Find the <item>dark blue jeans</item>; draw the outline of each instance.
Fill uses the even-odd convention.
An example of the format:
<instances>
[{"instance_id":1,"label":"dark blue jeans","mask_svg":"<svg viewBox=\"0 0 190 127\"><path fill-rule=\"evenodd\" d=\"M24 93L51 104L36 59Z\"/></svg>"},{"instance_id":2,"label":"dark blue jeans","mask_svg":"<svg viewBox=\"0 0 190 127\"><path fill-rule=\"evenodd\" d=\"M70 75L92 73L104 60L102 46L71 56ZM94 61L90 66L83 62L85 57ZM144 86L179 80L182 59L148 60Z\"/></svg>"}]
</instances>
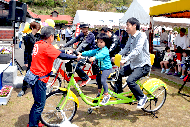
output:
<instances>
[{"instance_id":1,"label":"dark blue jeans","mask_svg":"<svg viewBox=\"0 0 190 127\"><path fill-rule=\"evenodd\" d=\"M31 86L32 90L33 97L34 99L34 103L30 111L29 118L29 127L36 126L34 127L38 127L38 122L39 124L40 117L45 105L46 97L46 83L45 83L40 80L39 80L35 83L36 84Z\"/></svg>"},{"instance_id":2,"label":"dark blue jeans","mask_svg":"<svg viewBox=\"0 0 190 127\"><path fill-rule=\"evenodd\" d=\"M149 65L145 65L142 67L138 67L132 70L131 71L130 65L127 65L120 69L119 75L118 79L116 83L116 90L114 91L119 92L117 91L121 92L122 90L122 77L127 76L129 76L127 80L127 83L130 89L138 101L139 100L144 96L144 94L140 88L138 84L136 84L136 81L142 77L147 75L148 74L150 70L150 66Z\"/></svg>"},{"instance_id":3,"label":"dark blue jeans","mask_svg":"<svg viewBox=\"0 0 190 127\"><path fill-rule=\"evenodd\" d=\"M97 74L96 79L98 85L98 89L101 89L102 87L103 84L104 92L105 93L109 92L108 91L108 86L106 82L106 81L108 77L112 71L112 67L111 69L105 70L102 71L102 74Z\"/></svg>"},{"instance_id":4,"label":"dark blue jeans","mask_svg":"<svg viewBox=\"0 0 190 127\"><path fill-rule=\"evenodd\" d=\"M21 40L19 43L19 48L21 48L22 42Z\"/></svg>"}]
</instances>

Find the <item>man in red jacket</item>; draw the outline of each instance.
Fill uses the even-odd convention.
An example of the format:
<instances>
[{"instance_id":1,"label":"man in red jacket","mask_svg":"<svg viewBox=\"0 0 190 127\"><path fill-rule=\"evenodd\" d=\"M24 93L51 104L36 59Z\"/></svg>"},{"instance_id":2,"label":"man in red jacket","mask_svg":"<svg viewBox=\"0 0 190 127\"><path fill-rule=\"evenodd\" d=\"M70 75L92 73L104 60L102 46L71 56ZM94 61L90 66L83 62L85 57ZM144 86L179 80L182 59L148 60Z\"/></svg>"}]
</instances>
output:
<instances>
[{"instance_id":1,"label":"man in red jacket","mask_svg":"<svg viewBox=\"0 0 190 127\"><path fill-rule=\"evenodd\" d=\"M64 50L62 51L56 49L51 43L52 43L54 39L54 35L55 31L53 27L49 26L48 26L41 28L41 36L42 40L36 42L33 49L32 60L30 70L33 74L37 75L40 77L45 76L45 78L39 79L37 81L34 85L31 85L33 97L34 99L34 103L30 111L29 118L29 127L38 126L38 123L40 119L40 117L45 105L46 95L46 84L48 81L49 77L45 75L47 75L51 72L53 65L54 60L58 57L58 58L70 60L71 59L75 59L80 60L80 57L74 56L67 54L66 53Z\"/></svg>"}]
</instances>

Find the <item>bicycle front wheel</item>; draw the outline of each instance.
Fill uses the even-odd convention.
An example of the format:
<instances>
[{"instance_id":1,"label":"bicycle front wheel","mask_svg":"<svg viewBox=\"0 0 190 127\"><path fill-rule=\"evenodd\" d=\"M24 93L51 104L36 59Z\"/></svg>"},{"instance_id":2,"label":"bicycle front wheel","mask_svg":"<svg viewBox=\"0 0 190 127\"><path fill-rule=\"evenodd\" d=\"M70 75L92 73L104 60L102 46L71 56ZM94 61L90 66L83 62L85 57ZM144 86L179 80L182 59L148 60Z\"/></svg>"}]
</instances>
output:
<instances>
[{"instance_id":1,"label":"bicycle front wheel","mask_svg":"<svg viewBox=\"0 0 190 127\"><path fill-rule=\"evenodd\" d=\"M46 126L51 127L59 127L67 118L70 122L72 120L76 112L77 108L77 103L72 100L67 100L67 102L62 110L60 109L63 104L65 101L67 93L66 91L57 90L57 91L52 92L47 95L46 98L46 103L43 111L41 115L41 120ZM60 104L59 106L57 105ZM66 119L65 117L66 115Z\"/></svg>"},{"instance_id":2,"label":"bicycle front wheel","mask_svg":"<svg viewBox=\"0 0 190 127\"><path fill-rule=\"evenodd\" d=\"M147 100L146 104L145 104L144 108L142 108L143 111L151 113L152 112L158 111L163 105L165 102L167 94L165 87L161 86L162 87L158 87L153 93L154 97L155 95L154 99ZM147 97L152 97L152 96L148 94Z\"/></svg>"}]
</instances>

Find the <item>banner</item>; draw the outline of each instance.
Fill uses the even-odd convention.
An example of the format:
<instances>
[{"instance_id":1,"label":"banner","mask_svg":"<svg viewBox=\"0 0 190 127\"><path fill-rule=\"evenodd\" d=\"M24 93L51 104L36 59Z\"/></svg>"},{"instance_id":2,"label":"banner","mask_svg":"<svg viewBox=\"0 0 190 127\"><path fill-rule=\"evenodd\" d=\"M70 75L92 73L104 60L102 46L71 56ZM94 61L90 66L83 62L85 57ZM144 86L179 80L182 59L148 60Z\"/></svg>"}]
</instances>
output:
<instances>
[{"instance_id":1,"label":"banner","mask_svg":"<svg viewBox=\"0 0 190 127\"><path fill-rule=\"evenodd\" d=\"M75 37L79 35L80 33L80 27L79 29L80 23L77 23L75 35ZM75 43L73 44L76 45L79 43L77 42Z\"/></svg>"}]
</instances>

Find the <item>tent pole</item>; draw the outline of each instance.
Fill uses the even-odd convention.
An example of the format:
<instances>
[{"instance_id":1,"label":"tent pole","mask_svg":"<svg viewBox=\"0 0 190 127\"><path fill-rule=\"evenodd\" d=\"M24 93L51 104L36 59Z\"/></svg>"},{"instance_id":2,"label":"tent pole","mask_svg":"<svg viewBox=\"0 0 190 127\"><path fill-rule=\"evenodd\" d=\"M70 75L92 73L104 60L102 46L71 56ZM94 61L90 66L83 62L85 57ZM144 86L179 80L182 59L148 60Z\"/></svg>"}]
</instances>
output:
<instances>
[{"instance_id":1,"label":"tent pole","mask_svg":"<svg viewBox=\"0 0 190 127\"><path fill-rule=\"evenodd\" d=\"M151 22L150 20L150 24L149 28L150 26L149 37L149 51L152 55L153 51L153 38L154 30L154 26Z\"/></svg>"}]
</instances>

